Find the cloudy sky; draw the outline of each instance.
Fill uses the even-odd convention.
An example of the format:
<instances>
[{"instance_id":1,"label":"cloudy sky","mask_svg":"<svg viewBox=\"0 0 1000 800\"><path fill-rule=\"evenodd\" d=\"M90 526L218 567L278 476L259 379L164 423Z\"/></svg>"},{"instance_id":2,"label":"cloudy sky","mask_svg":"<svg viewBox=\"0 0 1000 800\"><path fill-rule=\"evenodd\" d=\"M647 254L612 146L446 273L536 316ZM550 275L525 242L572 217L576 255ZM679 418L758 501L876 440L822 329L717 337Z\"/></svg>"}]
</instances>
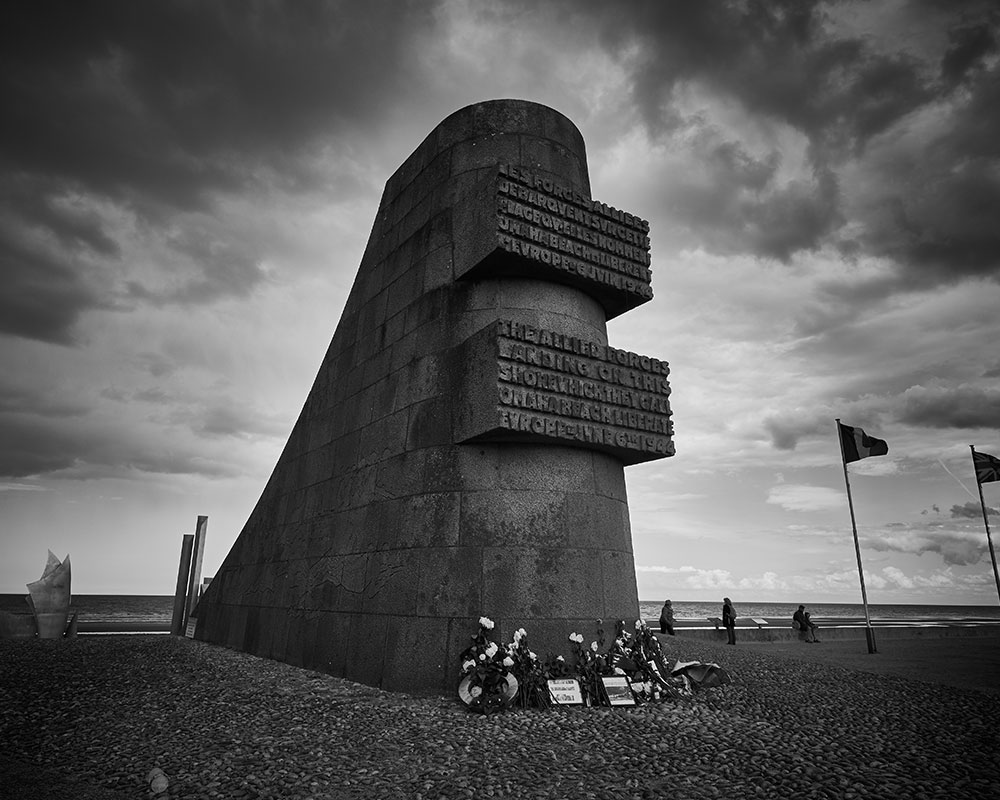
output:
<instances>
[{"instance_id":1,"label":"cloudy sky","mask_svg":"<svg viewBox=\"0 0 1000 800\"><path fill-rule=\"evenodd\" d=\"M5 3L0 17L0 485L0 592L20 592L42 573L48 548L72 556L76 593L172 593L181 539L201 513L210 516L204 573L216 570L248 517L307 394L353 281L386 179L439 121L467 103L510 96L551 105L575 122L587 143L594 197L650 220L655 299L609 324L611 343L671 362L677 456L626 470L641 599L861 601L835 417L887 440L891 452L850 466L870 603L998 603L968 445L1000 456L1000 14L991 2L538 2L299 2ZM1000 482L984 486L988 506L1000 507Z\"/></svg>"}]
</instances>

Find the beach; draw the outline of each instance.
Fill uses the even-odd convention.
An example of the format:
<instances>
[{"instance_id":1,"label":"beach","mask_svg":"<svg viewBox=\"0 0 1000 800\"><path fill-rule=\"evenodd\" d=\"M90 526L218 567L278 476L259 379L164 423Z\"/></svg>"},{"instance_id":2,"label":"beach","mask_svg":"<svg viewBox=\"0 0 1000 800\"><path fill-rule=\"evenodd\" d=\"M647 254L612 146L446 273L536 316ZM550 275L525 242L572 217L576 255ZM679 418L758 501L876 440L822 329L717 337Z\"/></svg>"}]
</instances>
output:
<instances>
[{"instance_id":1,"label":"beach","mask_svg":"<svg viewBox=\"0 0 1000 800\"><path fill-rule=\"evenodd\" d=\"M153 767L162 768L171 785L159 798L536 798L992 798L1000 795L1000 636L882 642L878 654L868 655L864 641L747 643L731 647L707 641L664 637L667 659L712 661L725 667L733 683L660 704L625 708L512 711L488 717L471 714L453 697L419 697L393 693L179 637L140 636L82 637L73 641L0 641L0 794L7 800L39 800L60 796L84 800L150 797L144 778Z\"/></svg>"}]
</instances>

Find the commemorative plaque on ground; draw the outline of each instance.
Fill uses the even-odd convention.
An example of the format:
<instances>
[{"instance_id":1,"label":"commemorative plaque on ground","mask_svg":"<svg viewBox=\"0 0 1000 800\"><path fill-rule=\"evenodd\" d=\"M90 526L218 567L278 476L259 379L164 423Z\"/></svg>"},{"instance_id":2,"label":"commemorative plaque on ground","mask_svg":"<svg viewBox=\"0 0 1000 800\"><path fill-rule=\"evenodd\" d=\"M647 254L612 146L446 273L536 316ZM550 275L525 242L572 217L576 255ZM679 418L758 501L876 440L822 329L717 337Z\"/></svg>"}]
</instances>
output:
<instances>
[{"instance_id":1,"label":"commemorative plaque on ground","mask_svg":"<svg viewBox=\"0 0 1000 800\"><path fill-rule=\"evenodd\" d=\"M634 706L636 703L628 678L624 676L602 677L602 680L605 691L612 706Z\"/></svg>"},{"instance_id":2,"label":"commemorative plaque on ground","mask_svg":"<svg viewBox=\"0 0 1000 800\"><path fill-rule=\"evenodd\" d=\"M575 679L551 679L547 681L548 690L551 702L558 705L583 705L583 698L581 688L579 682Z\"/></svg>"},{"instance_id":3,"label":"commemorative plaque on ground","mask_svg":"<svg viewBox=\"0 0 1000 800\"><path fill-rule=\"evenodd\" d=\"M468 106L441 122L388 181L356 279L317 377L282 454L254 510L199 606L195 637L397 691L453 693L458 659L483 613L496 620L495 637L502 645L524 626L535 652L561 652L571 631L594 627L596 620L637 618L638 604L623 466L673 455L669 367L661 357L631 352L608 341L606 322L652 298L649 226L642 218L592 198L582 135L569 120L548 107L505 99Z\"/></svg>"}]
</instances>

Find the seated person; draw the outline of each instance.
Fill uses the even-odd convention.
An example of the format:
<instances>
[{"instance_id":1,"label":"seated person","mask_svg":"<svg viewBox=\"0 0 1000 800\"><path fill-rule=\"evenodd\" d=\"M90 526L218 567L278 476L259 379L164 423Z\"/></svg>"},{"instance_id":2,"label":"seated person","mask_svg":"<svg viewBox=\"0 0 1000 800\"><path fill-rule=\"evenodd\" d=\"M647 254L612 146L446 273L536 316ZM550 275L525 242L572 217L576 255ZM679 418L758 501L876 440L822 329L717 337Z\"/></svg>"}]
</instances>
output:
<instances>
[{"instance_id":1,"label":"seated person","mask_svg":"<svg viewBox=\"0 0 1000 800\"><path fill-rule=\"evenodd\" d=\"M793 616L793 628L803 631L806 643L814 643L819 642L815 633L818 628L818 626L811 622L810 615L805 609L805 605L800 605Z\"/></svg>"}]
</instances>

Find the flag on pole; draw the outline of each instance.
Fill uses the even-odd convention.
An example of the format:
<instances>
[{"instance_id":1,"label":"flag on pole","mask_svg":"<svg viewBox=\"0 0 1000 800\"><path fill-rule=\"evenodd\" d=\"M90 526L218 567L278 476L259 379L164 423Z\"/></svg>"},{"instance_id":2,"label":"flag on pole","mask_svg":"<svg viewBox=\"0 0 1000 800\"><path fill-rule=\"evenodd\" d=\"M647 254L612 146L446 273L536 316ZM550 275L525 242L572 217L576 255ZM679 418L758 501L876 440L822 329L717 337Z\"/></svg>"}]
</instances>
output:
<instances>
[{"instance_id":1,"label":"flag on pole","mask_svg":"<svg viewBox=\"0 0 1000 800\"><path fill-rule=\"evenodd\" d=\"M873 456L879 456L888 454L888 446L886 441L873 437L868 436L861 428L849 426L838 422L839 430L843 447L845 463L849 463Z\"/></svg>"},{"instance_id":2,"label":"flag on pole","mask_svg":"<svg viewBox=\"0 0 1000 800\"><path fill-rule=\"evenodd\" d=\"M985 453L973 451L974 466L978 483L982 484L987 482L1000 481L1000 458Z\"/></svg>"}]
</instances>

